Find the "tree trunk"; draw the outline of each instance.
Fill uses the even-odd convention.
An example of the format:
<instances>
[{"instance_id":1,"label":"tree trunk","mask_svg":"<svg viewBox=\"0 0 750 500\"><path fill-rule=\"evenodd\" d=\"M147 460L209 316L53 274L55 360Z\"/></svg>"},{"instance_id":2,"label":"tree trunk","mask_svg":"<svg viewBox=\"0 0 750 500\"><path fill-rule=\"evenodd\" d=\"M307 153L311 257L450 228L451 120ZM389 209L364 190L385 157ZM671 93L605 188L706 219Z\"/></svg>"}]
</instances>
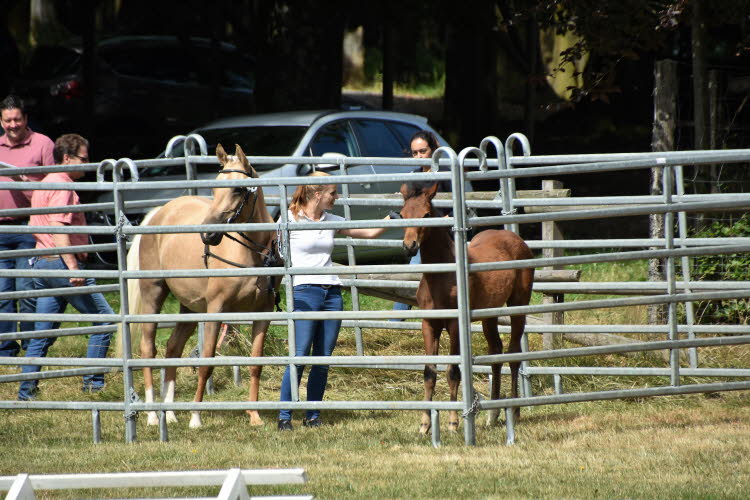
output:
<instances>
[{"instance_id":1,"label":"tree trunk","mask_svg":"<svg viewBox=\"0 0 750 500\"><path fill-rule=\"evenodd\" d=\"M708 75L709 101L709 122L710 126L709 133L709 148L713 150L718 149L722 149L721 142L720 131L722 127L723 117L721 112L720 93L721 78L718 70L711 70ZM710 193L715 194L721 192L719 181L719 167L715 164L709 165Z\"/></svg>"},{"instance_id":2,"label":"tree trunk","mask_svg":"<svg viewBox=\"0 0 750 500\"><path fill-rule=\"evenodd\" d=\"M709 140L708 135L708 85L706 45L707 39L707 31L705 22L705 0L693 0L691 37L692 37L693 95L694 112L693 116L694 126L694 149L699 150L708 149ZM710 193L710 166L694 166L694 193ZM704 226L704 214L696 214L695 225L697 229Z\"/></svg>"},{"instance_id":3,"label":"tree trunk","mask_svg":"<svg viewBox=\"0 0 750 500\"><path fill-rule=\"evenodd\" d=\"M692 51L693 75L694 121L694 148L700 150L708 148L708 128L707 124L708 108L707 62L706 51L706 30L704 10L704 0L693 0L692 23Z\"/></svg>"},{"instance_id":4,"label":"tree trunk","mask_svg":"<svg viewBox=\"0 0 750 500\"><path fill-rule=\"evenodd\" d=\"M341 0L330 1L310 0L303 4L283 2L257 2L255 11L259 14L252 23L254 47L258 55L256 100L259 112L267 112L292 109L318 109L322 107L338 108L340 104L343 55L343 34L348 15L348 4Z\"/></svg>"},{"instance_id":5,"label":"tree trunk","mask_svg":"<svg viewBox=\"0 0 750 500\"><path fill-rule=\"evenodd\" d=\"M82 23L82 45L83 51L82 58L83 80L82 84L85 90L83 100L84 115L88 118L83 122L87 128L79 132L89 137L95 131L91 129L94 125L94 97L97 91L97 76L95 60L96 52L95 27L96 6L94 0L86 0L82 2L84 7L79 13Z\"/></svg>"},{"instance_id":6,"label":"tree trunk","mask_svg":"<svg viewBox=\"0 0 750 500\"><path fill-rule=\"evenodd\" d=\"M387 110L392 110L394 103L394 77L395 59L393 24L390 12L390 2L386 2L382 5L386 10L383 15L384 22L383 27L383 45L382 49L383 53L382 84L382 109Z\"/></svg>"},{"instance_id":7,"label":"tree trunk","mask_svg":"<svg viewBox=\"0 0 750 500\"><path fill-rule=\"evenodd\" d=\"M445 120L456 132L456 136L449 138L454 145L466 145L477 144L486 136L492 134L494 117L497 112L496 82L497 78L496 69L497 63L492 30L495 24L494 2L479 0L470 0L459 4L444 2L445 8L449 9L446 48Z\"/></svg>"},{"instance_id":8,"label":"tree trunk","mask_svg":"<svg viewBox=\"0 0 750 500\"><path fill-rule=\"evenodd\" d=\"M364 64L365 52L363 42L363 27L361 25L352 30L347 30L344 36L343 82L344 85L349 85L358 88L363 86L365 82L365 72Z\"/></svg>"},{"instance_id":9,"label":"tree trunk","mask_svg":"<svg viewBox=\"0 0 750 500\"><path fill-rule=\"evenodd\" d=\"M655 62L654 104L654 119L652 133L652 151L671 151L675 150L676 107L678 91L677 62L670 60L662 60ZM665 277L665 263L663 259L649 259L649 281L663 281ZM649 216L650 232L650 238L655 239L664 237L664 216L660 214L653 214ZM658 196L663 194L663 168L657 167L651 169L651 177L650 194ZM649 324L663 324L666 319L666 307L660 304L648 306Z\"/></svg>"},{"instance_id":10,"label":"tree trunk","mask_svg":"<svg viewBox=\"0 0 750 500\"><path fill-rule=\"evenodd\" d=\"M529 65L529 69L527 77L525 113L525 134L531 144L534 144L536 109L536 100L539 65L539 30L536 18L532 13L527 22L527 50Z\"/></svg>"}]
</instances>

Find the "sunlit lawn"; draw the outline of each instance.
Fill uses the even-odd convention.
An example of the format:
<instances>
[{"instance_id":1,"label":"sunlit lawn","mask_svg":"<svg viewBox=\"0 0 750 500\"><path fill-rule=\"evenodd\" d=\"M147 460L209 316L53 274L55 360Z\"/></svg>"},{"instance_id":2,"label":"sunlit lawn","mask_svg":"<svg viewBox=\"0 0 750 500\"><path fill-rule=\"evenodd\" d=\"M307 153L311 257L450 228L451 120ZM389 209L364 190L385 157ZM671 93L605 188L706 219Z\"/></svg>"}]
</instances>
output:
<instances>
[{"instance_id":1,"label":"sunlit lawn","mask_svg":"<svg viewBox=\"0 0 750 500\"><path fill-rule=\"evenodd\" d=\"M295 432L276 432L275 411L261 412L267 425L251 428L244 412L205 412L201 430L188 429L189 414L178 413L179 422L169 427L169 443L160 443L158 429L147 425L143 416L137 420L137 444L125 444L123 414L114 411L102 416L103 444L92 445L90 413L66 411L2 411L0 474L98 472L247 468L305 468L311 481L304 485L253 487L251 494L313 494L319 498L738 498L750 495L750 392L741 392L571 404L525 408L516 429L517 444L506 447L504 427L485 427L482 413L477 418L477 447L465 447L463 432L448 434L443 416L442 446L434 450L429 438L418 434L418 412L378 411L325 411L325 425L317 431L300 427L301 414L295 414ZM326 400L421 400L422 373L414 371L332 368ZM122 401L122 374L110 374L106 391L97 395L81 395L77 380L55 379L41 382L43 400ZM364 330L366 354L422 354L420 331ZM669 384L665 378L564 376L564 389L569 392ZM190 488L181 490L83 491L49 491L39 496L47 498L217 495L218 488ZM565 321L592 324L645 323L645 309L618 309L569 313ZM641 280L642 264L585 267L583 281ZM218 368L215 373L216 393L206 401L241 401L247 399L246 372L241 388L234 385L230 368ZM711 350L702 360L708 366L750 367L750 348L738 346ZM656 361L604 355L593 359L576 358L551 365L650 366ZM282 368L268 366L263 373L261 400L277 401ZM82 356L85 352L85 339L60 338L49 356ZM180 369L177 400L191 401L197 377L190 368ZM285 328L274 327L265 347L268 354L286 353ZM344 329L335 354L347 355L356 353L353 329ZM221 349L224 355L247 355L250 346L240 336ZM552 377L533 378L534 394L552 393ZM17 384L0 385L0 399L14 400ZM366 297L365 308L390 308L390 302ZM437 399L447 400L447 385L443 374L438 378ZM473 338L475 353L486 352L481 333ZM486 393L486 378L477 375L474 386ZM541 349L539 335L530 336L531 350ZM685 379L683 383L710 382L715 379ZM141 391L141 375L136 373L136 388ZM503 377L503 393L507 392L509 382Z\"/></svg>"}]
</instances>

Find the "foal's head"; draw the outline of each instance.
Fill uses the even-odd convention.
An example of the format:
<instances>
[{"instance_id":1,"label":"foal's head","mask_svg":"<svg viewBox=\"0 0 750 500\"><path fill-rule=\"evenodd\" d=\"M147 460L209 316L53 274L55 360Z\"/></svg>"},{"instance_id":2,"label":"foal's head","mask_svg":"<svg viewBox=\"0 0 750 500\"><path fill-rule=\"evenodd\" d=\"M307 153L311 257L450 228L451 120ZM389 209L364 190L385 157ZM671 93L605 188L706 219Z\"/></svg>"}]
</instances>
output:
<instances>
[{"instance_id":1,"label":"foal's head","mask_svg":"<svg viewBox=\"0 0 750 500\"><path fill-rule=\"evenodd\" d=\"M435 216L435 214L431 203L438 189L438 183L434 182L410 182L402 185L401 189L401 193L404 199L404 205L400 213L403 218L408 219L418 219ZM414 256L419 249L424 237L426 227L407 227L404 232L403 247L405 252L410 256Z\"/></svg>"},{"instance_id":2,"label":"foal's head","mask_svg":"<svg viewBox=\"0 0 750 500\"><path fill-rule=\"evenodd\" d=\"M256 212L257 199L260 195L260 187L219 187L213 188L213 201L202 224L217 224L239 222L248 222ZM220 143L216 149L217 158L222 167L216 179L227 180L231 179L244 180L250 177L257 178L257 173L250 164L240 146L236 145L235 156L229 157ZM201 239L205 244L214 246L220 243L224 233L220 232L201 233Z\"/></svg>"}]
</instances>

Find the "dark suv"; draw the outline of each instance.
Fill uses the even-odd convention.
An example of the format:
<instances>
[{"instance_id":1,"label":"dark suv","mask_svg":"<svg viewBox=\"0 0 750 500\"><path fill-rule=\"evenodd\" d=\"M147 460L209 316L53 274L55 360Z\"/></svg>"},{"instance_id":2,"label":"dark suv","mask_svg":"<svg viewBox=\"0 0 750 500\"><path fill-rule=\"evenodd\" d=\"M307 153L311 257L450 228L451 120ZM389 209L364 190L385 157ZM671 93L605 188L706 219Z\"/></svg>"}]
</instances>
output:
<instances>
[{"instance_id":1,"label":"dark suv","mask_svg":"<svg viewBox=\"0 0 750 500\"><path fill-rule=\"evenodd\" d=\"M218 110L254 112L254 60L229 43L214 43L208 39L195 37L180 39L170 36L122 36L101 40L96 47L92 122L84 122L84 100L86 89L83 85L83 54L80 42L37 47L13 87L13 91L26 100L30 112L31 126L53 138L68 131L88 133L96 157L141 157L153 155L174 135L191 129L214 118Z\"/></svg>"}]
</instances>

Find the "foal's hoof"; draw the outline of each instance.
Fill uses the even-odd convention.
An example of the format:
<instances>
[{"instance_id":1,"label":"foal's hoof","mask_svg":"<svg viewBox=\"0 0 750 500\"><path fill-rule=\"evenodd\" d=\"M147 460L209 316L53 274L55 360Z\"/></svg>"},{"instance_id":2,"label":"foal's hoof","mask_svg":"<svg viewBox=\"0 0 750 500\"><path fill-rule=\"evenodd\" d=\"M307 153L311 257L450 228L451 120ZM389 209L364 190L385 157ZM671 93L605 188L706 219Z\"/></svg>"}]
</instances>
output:
<instances>
[{"instance_id":1,"label":"foal's hoof","mask_svg":"<svg viewBox=\"0 0 750 500\"><path fill-rule=\"evenodd\" d=\"M253 426L263 426L264 422L260 416L256 410L256 412L252 411L247 411L247 413L250 419L250 425Z\"/></svg>"},{"instance_id":2,"label":"foal's hoof","mask_svg":"<svg viewBox=\"0 0 750 500\"><path fill-rule=\"evenodd\" d=\"M458 422L449 422L448 425L448 431L451 432L458 432L459 424Z\"/></svg>"},{"instance_id":3,"label":"foal's hoof","mask_svg":"<svg viewBox=\"0 0 750 500\"><path fill-rule=\"evenodd\" d=\"M199 412L192 412L191 418L189 424L189 428L194 429L196 429L202 427L202 421Z\"/></svg>"},{"instance_id":4,"label":"foal's hoof","mask_svg":"<svg viewBox=\"0 0 750 500\"><path fill-rule=\"evenodd\" d=\"M499 426L499 411L497 410L490 410L488 413L486 421L486 426L488 427L492 427Z\"/></svg>"},{"instance_id":5,"label":"foal's hoof","mask_svg":"<svg viewBox=\"0 0 750 500\"><path fill-rule=\"evenodd\" d=\"M423 423L420 426L419 430L420 434L421 434L425 435L429 433L431 429L431 424L427 424Z\"/></svg>"},{"instance_id":6,"label":"foal's hoof","mask_svg":"<svg viewBox=\"0 0 750 500\"><path fill-rule=\"evenodd\" d=\"M520 408L515 408L513 411L513 418L516 423L518 423L520 420Z\"/></svg>"}]
</instances>

